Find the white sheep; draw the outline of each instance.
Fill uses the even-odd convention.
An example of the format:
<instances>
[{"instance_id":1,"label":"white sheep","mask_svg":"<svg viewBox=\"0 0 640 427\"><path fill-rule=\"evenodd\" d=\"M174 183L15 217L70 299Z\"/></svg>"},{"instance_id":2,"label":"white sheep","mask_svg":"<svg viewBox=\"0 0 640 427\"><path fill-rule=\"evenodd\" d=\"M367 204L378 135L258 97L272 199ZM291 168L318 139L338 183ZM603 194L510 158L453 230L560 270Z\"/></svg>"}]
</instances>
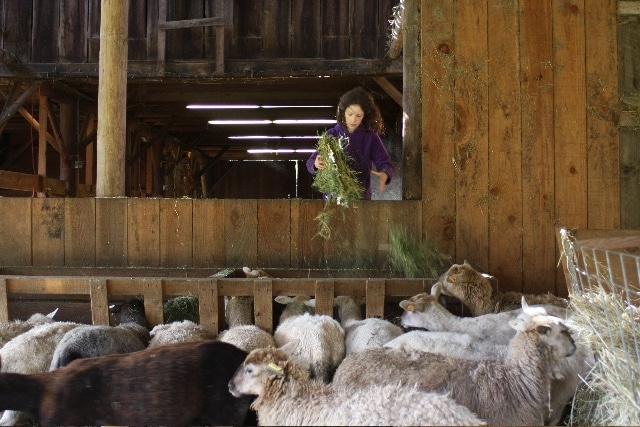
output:
<instances>
[{"instance_id":1,"label":"white sheep","mask_svg":"<svg viewBox=\"0 0 640 427\"><path fill-rule=\"evenodd\" d=\"M399 326L392 323L386 320L377 318L369 318L363 319L360 307L356 300L350 296L342 295L334 298L334 305L338 310L338 315L341 325L345 332L345 341L346 355L357 351L361 351L367 348L378 347L403 334L404 330Z\"/></svg>"},{"instance_id":2,"label":"white sheep","mask_svg":"<svg viewBox=\"0 0 640 427\"><path fill-rule=\"evenodd\" d=\"M176 321L166 324L159 324L153 327L149 334L151 338L147 348L152 348L168 344L191 341L211 340L216 338L216 334L201 325L188 320Z\"/></svg>"},{"instance_id":3,"label":"white sheep","mask_svg":"<svg viewBox=\"0 0 640 427\"><path fill-rule=\"evenodd\" d=\"M54 311L46 315L39 313L35 313L26 320L14 320L0 324L0 348L5 345L8 341L21 334L31 329L36 326L54 322L54 317L58 310L57 308Z\"/></svg>"},{"instance_id":4,"label":"white sheep","mask_svg":"<svg viewBox=\"0 0 640 427\"><path fill-rule=\"evenodd\" d=\"M407 352L385 348L370 349L363 352L354 353L344 359L334 377L334 383L346 385L360 385L401 381L405 384L418 386L421 390L445 393L459 403L467 407L490 425L543 425L549 414L551 380L562 359L573 354L577 348L563 320L553 316L541 314L530 315L523 313L509 323L517 332L510 342L505 359L491 359L471 360L436 354L411 351Z\"/></svg>"},{"instance_id":5,"label":"white sheep","mask_svg":"<svg viewBox=\"0 0 640 427\"><path fill-rule=\"evenodd\" d=\"M505 312L487 314L474 317L462 317L455 315L440 304L439 300L442 284L438 282L432 286L431 293L421 293L399 303L404 312L401 316L401 325L406 328L420 328L432 331L445 331L465 333L483 340L487 340L497 344L507 345L516 332L509 326L509 322L522 313L522 309L513 310ZM565 319L567 315L567 309L551 305L529 306L529 310L533 309L540 313L549 314Z\"/></svg>"},{"instance_id":6,"label":"white sheep","mask_svg":"<svg viewBox=\"0 0 640 427\"><path fill-rule=\"evenodd\" d=\"M309 368L312 377L328 383L334 371L343 359L345 355L345 336L344 331L340 324L330 316L310 314L302 308L308 304L308 298L300 296L294 298L279 296L276 301L287 305L280 318L280 323L274 333L274 338L277 346L281 347L286 344L293 341L299 342L292 356Z\"/></svg>"},{"instance_id":7,"label":"white sheep","mask_svg":"<svg viewBox=\"0 0 640 427\"><path fill-rule=\"evenodd\" d=\"M269 348L255 350L250 353L229 382L229 390L235 396L258 395L252 406L257 412L259 425L478 425L485 424L468 409L444 395L419 391L414 387L401 386L397 381L384 385L374 384L365 388L338 387L311 380L308 371L294 359L287 356L284 347L280 349Z\"/></svg>"},{"instance_id":8,"label":"white sheep","mask_svg":"<svg viewBox=\"0 0 640 427\"><path fill-rule=\"evenodd\" d=\"M52 360L53 354L57 345L66 333L75 328L81 326L81 324L69 322L54 322L37 326L7 342L0 350L0 359L2 363L0 372L8 372L26 374L38 373L48 371ZM27 416L20 412L5 410L0 419L0 425L15 425L21 422Z\"/></svg>"},{"instance_id":9,"label":"white sheep","mask_svg":"<svg viewBox=\"0 0 640 427\"><path fill-rule=\"evenodd\" d=\"M220 341L229 343L249 353L254 349L275 346L275 342L273 335L253 324L253 310L254 298L251 296L235 296L231 297L225 297L225 317L229 328L221 332L218 337L219 342Z\"/></svg>"},{"instance_id":10,"label":"white sheep","mask_svg":"<svg viewBox=\"0 0 640 427\"><path fill-rule=\"evenodd\" d=\"M112 354L128 353L145 349L149 343L150 335L147 328L136 323L126 323L118 326L98 325L82 325L67 332L57 345L51 361L50 370L61 368L76 359L102 356Z\"/></svg>"},{"instance_id":11,"label":"white sheep","mask_svg":"<svg viewBox=\"0 0 640 427\"><path fill-rule=\"evenodd\" d=\"M507 346L493 343L493 342L479 339L465 333L442 331L434 331L412 330L384 344L385 348L395 349L405 351L418 351L449 355L456 357L473 359L488 358L505 358Z\"/></svg>"},{"instance_id":12,"label":"white sheep","mask_svg":"<svg viewBox=\"0 0 640 427\"><path fill-rule=\"evenodd\" d=\"M489 276L476 271L466 260L461 264L453 264L438 280L442 285L442 294L456 298L466 306L474 317L485 314L513 310L521 307L521 299L523 295L530 304L555 305L566 309L568 302L565 298L558 297L551 294L523 294L519 292L494 292Z\"/></svg>"}]
</instances>

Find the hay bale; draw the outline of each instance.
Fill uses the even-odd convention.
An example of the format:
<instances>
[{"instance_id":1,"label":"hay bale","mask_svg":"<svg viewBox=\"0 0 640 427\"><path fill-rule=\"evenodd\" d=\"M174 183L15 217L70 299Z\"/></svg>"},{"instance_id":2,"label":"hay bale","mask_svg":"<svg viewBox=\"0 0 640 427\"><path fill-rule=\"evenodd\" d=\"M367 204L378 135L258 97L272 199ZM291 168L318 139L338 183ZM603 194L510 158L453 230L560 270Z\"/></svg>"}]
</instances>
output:
<instances>
[{"instance_id":1,"label":"hay bale","mask_svg":"<svg viewBox=\"0 0 640 427\"><path fill-rule=\"evenodd\" d=\"M164 322L167 324L179 321L188 320L199 325L199 301L197 296L191 295L187 295L185 296L179 296L166 301L163 308Z\"/></svg>"}]
</instances>

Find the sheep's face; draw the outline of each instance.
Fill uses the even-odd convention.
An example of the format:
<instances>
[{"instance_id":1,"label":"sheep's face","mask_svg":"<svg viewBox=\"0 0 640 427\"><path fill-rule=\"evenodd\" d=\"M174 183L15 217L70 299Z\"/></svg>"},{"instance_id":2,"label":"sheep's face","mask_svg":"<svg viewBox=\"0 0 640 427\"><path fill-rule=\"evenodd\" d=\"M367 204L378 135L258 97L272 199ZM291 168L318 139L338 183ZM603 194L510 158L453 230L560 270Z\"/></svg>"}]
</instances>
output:
<instances>
[{"instance_id":1,"label":"sheep's face","mask_svg":"<svg viewBox=\"0 0 640 427\"><path fill-rule=\"evenodd\" d=\"M511 326L520 333L529 331L537 333L540 342L550 349L552 357L558 360L573 355L576 350L575 342L571 336L568 328L563 320L554 316L544 314L530 315L523 313L513 320Z\"/></svg>"},{"instance_id":2,"label":"sheep's face","mask_svg":"<svg viewBox=\"0 0 640 427\"><path fill-rule=\"evenodd\" d=\"M442 284L442 294L454 297L465 303L471 300L485 300L490 301L493 294L493 289L490 280L481 273L472 268L470 264L465 261L463 264L455 264L450 267L448 271L441 276L439 280Z\"/></svg>"},{"instance_id":3,"label":"sheep's face","mask_svg":"<svg viewBox=\"0 0 640 427\"><path fill-rule=\"evenodd\" d=\"M399 305L404 311L401 317L401 323L404 328L430 328L424 323L428 323L428 312L430 307L434 304L439 304L434 296L426 293L421 293L410 298L410 299L401 301Z\"/></svg>"},{"instance_id":4,"label":"sheep's face","mask_svg":"<svg viewBox=\"0 0 640 427\"><path fill-rule=\"evenodd\" d=\"M232 378L229 383L229 391L233 396L238 397L245 395L253 395L260 396L264 387L264 383L270 377L283 375L284 371L281 367L274 363L260 363L246 362L240 366Z\"/></svg>"}]
</instances>

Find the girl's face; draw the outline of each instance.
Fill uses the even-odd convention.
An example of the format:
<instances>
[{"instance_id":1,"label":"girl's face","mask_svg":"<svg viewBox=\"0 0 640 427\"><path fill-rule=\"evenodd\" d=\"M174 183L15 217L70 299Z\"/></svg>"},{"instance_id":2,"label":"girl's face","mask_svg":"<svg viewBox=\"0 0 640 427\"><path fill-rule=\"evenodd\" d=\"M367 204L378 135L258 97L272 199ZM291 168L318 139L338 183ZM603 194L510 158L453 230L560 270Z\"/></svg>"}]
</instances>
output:
<instances>
[{"instance_id":1,"label":"girl's face","mask_svg":"<svg viewBox=\"0 0 640 427\"><path fill-rule=\"evenodd\" d=\"M345 122L347 126L348 133L353 133L361 124L365 114L363 109L357 104L349 105L345 110Z\"/></svg>"}]
</instances>

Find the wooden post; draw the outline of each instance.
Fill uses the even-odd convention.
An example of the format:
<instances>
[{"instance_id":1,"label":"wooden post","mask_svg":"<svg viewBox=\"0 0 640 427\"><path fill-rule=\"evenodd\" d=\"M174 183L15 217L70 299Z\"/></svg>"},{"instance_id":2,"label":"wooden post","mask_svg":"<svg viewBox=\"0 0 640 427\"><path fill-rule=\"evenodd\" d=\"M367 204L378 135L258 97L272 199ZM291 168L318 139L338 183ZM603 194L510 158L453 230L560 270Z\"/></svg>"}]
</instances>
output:
<instances>
[{"instance_id":1,"label":"wooden post","mask_svg":"<svg viewBox=\"0 0 640 427\"><path fill-rule=\"evenodd\" d=\"M125 179L124 175L126 151L126 98L128 47L128 14L129 2L118 0L101 0L101 9L99 71L98 106L97 148L97 172L96 197L112 197L125 196Z\"/></svg>"},{"instance_id":2,"label":"wooden post","mask_svg":"<svg viewBox=\"0 0 640 427\"><path fill-rule=\"evenodd\" d=\"M49 105L47 96L41 95L39 98L39 121L40 119L39 128L38 155L38 164L37 168L39 177L46 177L47 174L46 169L46 162L47 141L48 109ZM46 193L38 192L38 197L46 197Z\"/></svg>"},{"instance_id":3,"label":"wooden post","mask_svg":"<svg viewBox=\"0 0 640 427\"><path fill-rule=\"evenodd\" d=\"M420 200L422 196L422 144L421 121L421 44L420 40L421 24L421 0L404 0L403 29L403 134L403 200Z\"/></svg>"}]
</instances>

